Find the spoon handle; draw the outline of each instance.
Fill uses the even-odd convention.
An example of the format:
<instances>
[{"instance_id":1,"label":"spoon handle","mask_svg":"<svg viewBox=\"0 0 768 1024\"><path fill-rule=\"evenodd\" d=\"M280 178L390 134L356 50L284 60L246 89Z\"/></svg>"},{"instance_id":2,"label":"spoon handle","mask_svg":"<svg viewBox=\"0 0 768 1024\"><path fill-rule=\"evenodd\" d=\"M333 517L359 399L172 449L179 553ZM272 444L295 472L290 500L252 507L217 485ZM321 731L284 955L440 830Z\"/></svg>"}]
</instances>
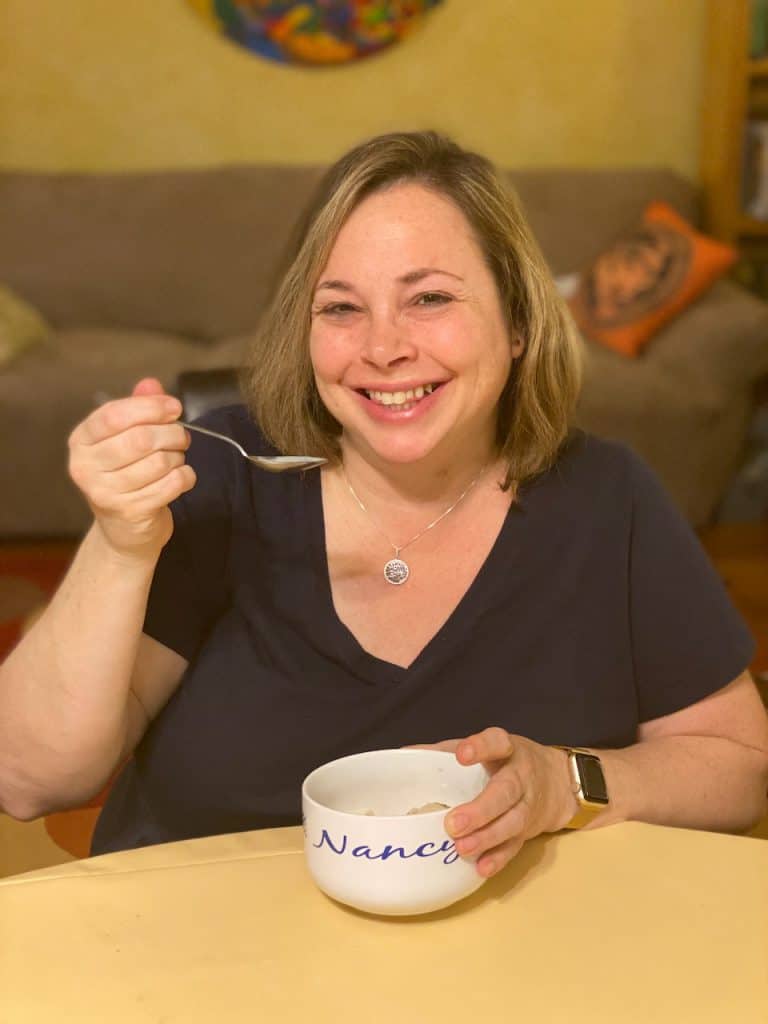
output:
<instances>
[{"instance_id":1,"label":"spoon handle","mask_svg":"<svg viewBox=\"0 0 768 1024\"><path fill-rule=\"evenodd\" d=\"M235 441L231 438L203 427L178 420L177 422L186 429L210 436L226 442L236 448L243 456L248 457L248 455L242 447Z\"/></svg>"}]
</instances>

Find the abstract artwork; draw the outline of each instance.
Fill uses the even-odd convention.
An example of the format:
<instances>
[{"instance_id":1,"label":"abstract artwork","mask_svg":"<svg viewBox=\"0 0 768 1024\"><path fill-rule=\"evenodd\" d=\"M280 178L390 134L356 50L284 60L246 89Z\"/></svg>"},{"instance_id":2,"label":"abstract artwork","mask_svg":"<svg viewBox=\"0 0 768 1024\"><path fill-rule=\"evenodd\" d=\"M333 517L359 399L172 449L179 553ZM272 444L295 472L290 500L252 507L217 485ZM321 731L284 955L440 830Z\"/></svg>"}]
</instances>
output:
<instances>
[{"instance_id":1,"label":"abstract artwork","mask_svg":"<svg viewBox=\"0 0 768 1024\"><path fill-rule=\"evenodd\" d=\"M341 64L368 56L400 40L417 25L426 12L438 5L443 0L299 0L185 0L188 4L205 17L227 37L260 56L284 63L311 65Z\"/></svg>"}]
</instances>

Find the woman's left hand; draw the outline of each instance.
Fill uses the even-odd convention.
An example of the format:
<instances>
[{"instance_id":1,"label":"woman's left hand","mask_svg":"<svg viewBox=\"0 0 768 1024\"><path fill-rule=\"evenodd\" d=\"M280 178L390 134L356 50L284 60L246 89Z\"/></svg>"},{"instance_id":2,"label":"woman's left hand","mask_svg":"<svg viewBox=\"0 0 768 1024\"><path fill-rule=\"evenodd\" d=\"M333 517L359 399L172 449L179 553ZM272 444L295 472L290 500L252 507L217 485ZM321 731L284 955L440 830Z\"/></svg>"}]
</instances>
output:
<instances>
[{"instance_id":1,"label":"woman's left hand","mask_svg":"<svg viewBox=\"0 0 768 1024\"><path fill-rule=\"evenodd\" d=\"M477 870L484 878L494 875L518 853L525 841L545 832L555 832L564 827L577 811L578 805L570 786L566 755L558 749L541 745L524 737L513 735L498 727L491 727L469 737L423 746L453 752L460 764L467 765L482 763L491 777L483 791L472 801L453 808L446 818L446 828L461 856L477 858Z\"/></svg>"}]
</instances>

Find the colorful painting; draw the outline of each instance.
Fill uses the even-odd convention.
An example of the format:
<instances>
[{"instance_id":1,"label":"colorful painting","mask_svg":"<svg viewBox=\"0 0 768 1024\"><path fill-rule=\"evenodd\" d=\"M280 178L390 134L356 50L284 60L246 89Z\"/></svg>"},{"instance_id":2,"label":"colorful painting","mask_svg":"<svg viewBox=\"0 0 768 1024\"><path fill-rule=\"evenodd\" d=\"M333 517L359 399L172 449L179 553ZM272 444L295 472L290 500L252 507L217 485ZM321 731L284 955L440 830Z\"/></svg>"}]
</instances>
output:
<instances>
[{"instance_id":1,"label":"colorful painting","mask_svg":"<svg viewBox=\"0 0 768 1024\"><path fill-rule=\"evenodd\" d=\"M422 16L443 0L291 0L186 0L194 9L205 16L227 37L259 55L279 62L312 65L338 64L366 57L400 40L417 25Z\"/></svg>"}]
</instances>

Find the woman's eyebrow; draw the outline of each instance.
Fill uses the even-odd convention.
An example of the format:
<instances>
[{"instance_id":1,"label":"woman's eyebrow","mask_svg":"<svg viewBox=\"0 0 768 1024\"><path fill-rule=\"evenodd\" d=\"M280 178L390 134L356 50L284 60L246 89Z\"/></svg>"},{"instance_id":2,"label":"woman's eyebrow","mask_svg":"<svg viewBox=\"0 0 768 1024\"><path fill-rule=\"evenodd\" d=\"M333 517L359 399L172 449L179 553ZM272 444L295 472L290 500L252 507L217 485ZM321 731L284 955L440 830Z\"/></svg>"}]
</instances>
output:
<instances>
[{"instance_id":1,"label":"woman's eyebrow","mask_svg":"<svg viewBox=\"0 0 768 1024\"><path fill-rule=\"evenodd\" d=\"M414 284L426 277L435 274L448 276L459 281L463 281L463 278L453 273L439 268L426 267L413 270L398 278L398 281L407 284Z\"/></svg>"},{"instance_id":2,"label":"woman's eyebrow","mask_svg":"<svg viewBox=\"0 0 768 1024\"><path fill-rule=\"evenodd\" d=\"M437 268L419 268L408 272L397 279L399 283L410 284L414 284L426 277L435 274L448 276L459 281L464 281L461 277L448 271ZM349 283L338 279L330 279L319 283L316 290L318 291L325 289L351 292L355 290L353 286Z\"/></svg>"},{"instance_id":3,"label":"woman's eyebrow","mask_svg":"<svg viewBox=\"0 0 768 1024\"><path fill-rule=\"evenodd\" d=\"M316 290L317 291L324 289L329 289L350 292L354 290L353 286L346 282L339 280L327 280L318 284Z\"/></svg>"}]
</instances>

